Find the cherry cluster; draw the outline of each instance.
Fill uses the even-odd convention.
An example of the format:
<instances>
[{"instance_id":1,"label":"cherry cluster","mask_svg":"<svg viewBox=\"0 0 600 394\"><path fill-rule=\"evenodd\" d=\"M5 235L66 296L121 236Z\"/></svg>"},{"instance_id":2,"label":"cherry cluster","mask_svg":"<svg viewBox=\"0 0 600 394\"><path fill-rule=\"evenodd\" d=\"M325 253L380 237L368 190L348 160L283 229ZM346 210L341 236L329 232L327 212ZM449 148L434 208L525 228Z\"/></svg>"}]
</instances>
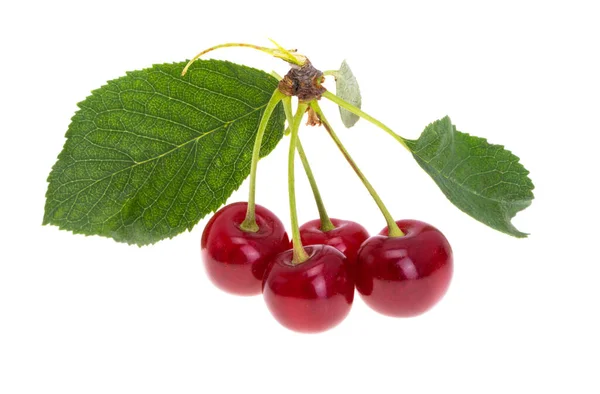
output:
<instances>
[{"instance_id":1,"label":"cherry cluster","mask_svg":"<svg viewBox=\"0 0 600 394\"><path fill-rule=\"evenodd\" d=\"M428 310L441 299L449 286L453 269L452 250L445 236L431 225L415 220L402 220L395 222L403 235L390 237L387 226L377 235L369 237L367 230L357 222L330 218L333 227L325 230L321 219L312 220L299 227L301 242L308 257L302 262L295 262L293 246L280 219L270 210L255 204L255 215L258 231L247 231L242 228L249 203L237 202L221 208L210 220L204 230L201 242L202 256L209 277L216 286L227 292L240 295L262 294L269 310L282 325L292 330L302 332L321 332L336 326L348 315L353 302L355 288L367 305L376 311L389 316L402 317L416 316Z\"/></svg>"},{"instance_id":2,"label":"cherry cluster","mask_svg":"<svg viewBox=\"0 0 600 394\"><path fill-rule=\"evenodd\" d=\"M414 220L395 221L372 186L337 136L317 102L324 96L353 114L385 128L381 123L351 104L327 91L322 85L325 74L313 67L306 57L277 45L277 50L244 44L232 43L215 46L200 53L189 62L182 75L196 58L214 49L231 46L251 47L285 60L291 65L290 71L282 78L275 74L279 82L264 110L257 132L252 154L248 201L228 205L216 212L204 229L201 244L203 260L210 278L220 288L228 292L241 295L262 294L269 310L284 327L301 332L321 332L336 326L348 315L353 303L355 288L369 306L382 314L399 317L415 316L427 311L445 294L451 279L453 268L452 252L449 243L440 231L428 224ZM329 218L298 135L300 124L306 113L309 126L323 126L371 195L387 222L387 227L371 238L363 226L355 222ZM255 203L256 176L262 140L269 118L282 102L288 126L286 133L290 135L288 162L288 189L291 225L291 241L282 223L271 211ZM314 194L320 218L299 226L296 208L294 164L296 153L300 158ZM298 97L296 112L292 111L292 96Z\"/></svg>"}]
</instances>

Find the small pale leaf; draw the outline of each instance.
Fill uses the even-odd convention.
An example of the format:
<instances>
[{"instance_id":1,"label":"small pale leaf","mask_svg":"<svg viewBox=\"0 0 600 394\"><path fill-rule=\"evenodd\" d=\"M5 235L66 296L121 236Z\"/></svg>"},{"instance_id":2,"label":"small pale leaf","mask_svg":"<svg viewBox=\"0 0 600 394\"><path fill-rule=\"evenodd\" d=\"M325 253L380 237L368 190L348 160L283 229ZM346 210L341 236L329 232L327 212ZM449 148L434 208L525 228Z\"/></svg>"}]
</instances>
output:
<instances>
[{"instance_id":1,"label":"small pale leaf","mask_svg":"<svg viewBox=\"0 0 600 394\"><path fill-rule=\"evenodd\" d=\"M336 95L340 98L361 109L361 96L359 86L357 81L346 61L344 59L336 76ZM341 107L339 107L341 119L344 125L348 128L352 127L359 120L359 116L356 115Z\"/></svg>"}]
</instances>

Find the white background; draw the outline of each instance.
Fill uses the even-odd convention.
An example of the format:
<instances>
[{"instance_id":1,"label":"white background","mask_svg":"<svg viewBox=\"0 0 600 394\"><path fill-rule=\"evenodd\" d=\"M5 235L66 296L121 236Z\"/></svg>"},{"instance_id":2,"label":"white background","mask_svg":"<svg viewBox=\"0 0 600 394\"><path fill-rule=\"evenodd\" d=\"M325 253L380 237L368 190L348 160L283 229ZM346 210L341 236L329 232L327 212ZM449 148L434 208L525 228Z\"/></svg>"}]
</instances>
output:
<instances>
[{"instance_id":1,"label":"white background","mask_svg":"<svg viewBox=\"0 0 600 394\"><path fill-rule=\"evenodd\" d=\"M0 8L1 219L0 258L0 393L357 393L598 393L600 269L598 246L598 157L600 93L599 16L593 1L391 2L370 1L357 3L249 1L139 2L3 2ZM279 326L265 308L261 297L239 298L222 293L207 281L200 259L199 242L205 219L190 232L151 247L130 247L105 238L77 236L41 225L47 176L63 144L65 132L78 102L106 81L155 63L182 61L209 46L234 40L268 46L267 36L300 50L320 69L335 69L346 58L362 86L363 108L406 137L415 138L427 124L448 114L460 130L506 145L530 171L536 187L534 204L515 218L516 227L532 234L526 239L515 239L490 229L454 208L399 144L363 120L346 132L332 104L322 104L345 143L397 218L415 218L432 223L445 233L455 252L455 277L446 298L428 314L409 320L386 318L371 311L357 297L351 314L338 328L320 335L297 335ZM332 216L358 220L373 234L385 225L377 209L321 128L300 131ZM286 142L259 164L257 200L289 223L285 176ZM225 49L212 56L285 73L285 63L248 49ZM317 218L307 182L299 174L300 221ZM228 201L246 200L246 182Z\"/></svg>"}]
</instances>

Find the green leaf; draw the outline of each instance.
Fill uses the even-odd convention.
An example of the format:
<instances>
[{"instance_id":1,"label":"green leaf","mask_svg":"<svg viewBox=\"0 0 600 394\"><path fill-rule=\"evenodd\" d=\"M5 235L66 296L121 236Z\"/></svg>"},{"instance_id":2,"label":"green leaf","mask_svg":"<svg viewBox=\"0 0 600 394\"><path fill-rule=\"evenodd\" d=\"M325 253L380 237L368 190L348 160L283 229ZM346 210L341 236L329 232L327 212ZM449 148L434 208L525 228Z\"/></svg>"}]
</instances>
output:
<instances>
[{"instance_id":1,"label":"green leaf","mask_svg":"<svg viewBox=\"0 0 600 394\"><path fill-rule=\"evenodd\" d=\"M262 71L227 62L211 60L196 62L183 78L181 72L187 62L157 65L140 71L130 72L95 91L81 103L66 133L67 140L50 174L43 223L55 225L75 233L111 237L117 241L140 245L150 244L191 229L202 217L218 209L249 174L254 140L263 111L277 85L277 80ZM283 134L284 111L281 104L276 107L263 137L261 156L265 156L277 145Z\"/></svg>"},{"instance_id":2,"label":"green leaf","mask_svg":"<svg viewBox=\"0 0 600 394\"><path fill-rule=\"evenodd\" d=\"M451 202L460 209L474 218L495 229L516 237L527 237L526 233L521 232L512 225L511 220L515 214L529 206L533 198L533 183L527 176L529 172L519 163L519 158L501 146L490 144L484 139L457 131L447 116L427 126L418 140L407 140L406 142L417 162L433 179Z\"/></svg>"},{"instance_id":3,"label":"green leaf","mask_svg":"<svg viewBox=\"0 0 600 394\"><path fill-rule=\"evenodd\" d=\"M361 96L359 86L357 81L346 61L344 60L341 65L339 70L336 75L336 95L342 99L350 103L358 108L361 108ZM343 124L348 128L352 127L359 120L359 116L358 116L343 108L339 107L340 114Z\"/></svg>"}]
</instances>

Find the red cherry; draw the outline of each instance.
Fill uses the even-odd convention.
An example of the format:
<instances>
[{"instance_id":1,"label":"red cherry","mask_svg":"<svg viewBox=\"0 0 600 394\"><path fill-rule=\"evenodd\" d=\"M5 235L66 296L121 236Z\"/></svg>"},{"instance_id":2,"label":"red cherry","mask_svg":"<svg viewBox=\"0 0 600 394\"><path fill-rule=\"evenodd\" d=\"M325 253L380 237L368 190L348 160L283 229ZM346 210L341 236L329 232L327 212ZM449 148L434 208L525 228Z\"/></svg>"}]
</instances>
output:
<instances>
[{"instance_id":1,"label":"red cherry","mask_svg":"<svg viewBox=\"0 0 600 394\"><path fill-rule=\"evenodd\" d=\"M290 248L289 238L281 221L269 210L259 205L255 205L255 215L259 230L255 232L246 232L239 227L246 217L247 202L238 202L223 207L210 219L203 232L201 243L202 257L209 277L216 286L227 292L240 295L255 295L261 292L263 275L267 266L274 256Z\"/></svg>"},{"instance_id":2,"label":"red cherry","mask_svg":"<svg viewBox=\"0 0 600 394\"><path fill-rule=\"evenodd\" d=\"M300 231L301 241L303 245L312 245L323 244L335 247L345 255L348 263L354 268L358 251L361 245L370 236L364 227L357 223L352 221L332 218L331 221L336 228L326 232L321 230L321 223L320 219L312 220L300 226Z\"/></svg>"},{"instance_id":3,"label":"red cherry","mask_svg":"<svg viewBox=\"0 0 600 394\"><path fill-rule=\"evenodd\" d=\"M373 309L383 314L398 317L407 317L419 315L428 310L440 300L448 289L453 270L453 259L450 244L441 232L429 224L414 220L401 220L396 222L406 236L389 238L387 228L365 241L358 253L356 272L356 287L364 301Z\"/></svg>"},{"instance_id":4,"label":"red cherry","mask_svg":"<svg viewBox=\"0 0 600 394\"><path fill-rule=\"evenodd\" d=\"M301 264L292 264L293 251L289 250L279 255L275 258L265 274L263 285L263 296L270 311L279 323L289 329L300 332L309 333L321 332L329 329L340 323L349 313L354 297L354 280L344 255L335 248L325 245L312 245L304 248L310 258Z\"/></svg>"}]
</instances>

